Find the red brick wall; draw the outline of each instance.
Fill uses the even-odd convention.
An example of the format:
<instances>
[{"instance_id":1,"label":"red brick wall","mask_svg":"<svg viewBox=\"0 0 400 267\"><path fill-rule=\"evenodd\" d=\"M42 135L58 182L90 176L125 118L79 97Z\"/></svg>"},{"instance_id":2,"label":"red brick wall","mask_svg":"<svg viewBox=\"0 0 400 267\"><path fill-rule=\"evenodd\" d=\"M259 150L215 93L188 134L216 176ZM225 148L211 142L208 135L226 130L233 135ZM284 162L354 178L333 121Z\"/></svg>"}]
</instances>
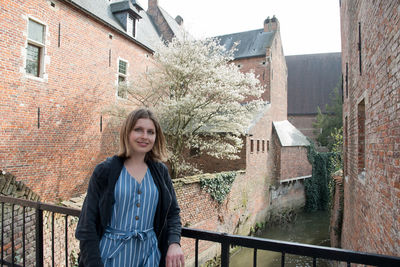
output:
<instances>
[{"instance_id":1,"label":"red brick wall","mask_svg":"<svg viewBox=\"0 0 400 267\"><path fill-rule=\"evenodd\" d=\"M270 87L272 117L274 121L279 121L287 119L287 69L286 62L283 50L281 38L279 30L277 31L272 45L267 53L267 57L270 57L271 61L271 78Z\"/></svg>"},{"instance_id":2,"label":"red brick wall","mask_svg":"<svg viewBox=\"0 0 400 267\"><path fill-rule=\"evenodd\" d=\"M315 141L317 136L314 132L314 130L313 123L316 122L316 115L289 115L288 118L289 122L292 124L300 131L306 136L310 138Z\"/></svg>"},{"instance_id":3,"label":"red brick wall","mask_svg":"<svg viewBox=\"0 0 400 267\"><path fill-rule=\"evenodd\" d=\"M240 71L244 73L253 72L255 75L260 81L261 85L265 86L265 90L263 94L262 95L262 99L266 101L270 101L271 100L270 95L270 64L268 60L264 57L254 57L252 58L247 58L234 60L234 64L240 68Z\"/></svg>"},{"instance_id":4,"label":"red brick wall","mask_svg":"<svg viewBox=\"0 0 400 267\"><path fill-rule=\"evenodd\" d=\"M312 167L307 157L307 147L281 147L281 154L280 158L281 162L281 166L279 178L282 180L299 177L306 176L310 176L312 173Z\"/></svg>"},{"instance_id":5,"label":"red brick wall","mask_svg":"<svg viewBox=\"0 0 400 267\"><path fill-rule=\"evenodd\" d=\"M400 204L400 110L399 106L400 84L400 47L399 43L400 21L400 6L399 1L353 1L341 0L341 15L342 69L344 80L344 95L343 116L347 126L344 133L348 138L344 151L348 151L346 157L346 174L344 184L344 216L342 236L342 248L394 255L400 255L400 214L399 210ZM359 171L359 151L364 154L365 173ZM365 121L360 120L358 114L363 101L365 106ZM361 73L360 68L358 45L359 41L359 24L361 29ZM359 144L365 133L365 151L359 150ZM364 128L359 128L359 123L364 123ZM346 74L346 63L349 69ZM358 131L364 129L364 133Z\"/></svg>"},{"instance_id":6,"label":"red brick wall","mask_svg":"<svg viewBox=\"0 0 400 267\"><path fill-rule=\"evenodd\" d=\"M275 165L273 169L273 176L276 181L280 181L288 179L312 175L312 166L308 160L307 155L307 147L300 147L296 146L290 147L282 147L276 132L277 131L273 130L272 140L275 152L273 154Z\"/></svg>"},{"instance_id":7,"label":"red brick wall","mask_svg":"<svg viewBox=\"0 0 400 267\"><path fill-rule=\"evenodd\" d=\"M2 42L0 46L0 132L0 168L12 173L20 180L24 182L46 201L54 201L58 198L66 199L77 192L76 188L85 187L94 165L116 151L116 147L110 144L109 138L112 132L107 125L107 117L103 117L103 131L100 133L100 117L104 109L111 104L120 101L116 95L116 87L118 67L118 57L128 61L128 81L134 81L139 73L144 72L146 65L151 64L151 57L146 57L150 53L123 36L68 5L63 1L52 1L56 7L51 6L49 1L41 0L17 2L6 0L0 2L0 38ZM45 74L43 78L33 78L25 73L25 50L27 43L27 34L28 16L37 19L46 25ZM61 24L60 48L58 46L58 29ZM40 128L38 128L38 108L40 108ZM111 58L109 67L109 53L111 49ZM111 40L109 34L114 35Z\"/></svg>"}]
</instances>

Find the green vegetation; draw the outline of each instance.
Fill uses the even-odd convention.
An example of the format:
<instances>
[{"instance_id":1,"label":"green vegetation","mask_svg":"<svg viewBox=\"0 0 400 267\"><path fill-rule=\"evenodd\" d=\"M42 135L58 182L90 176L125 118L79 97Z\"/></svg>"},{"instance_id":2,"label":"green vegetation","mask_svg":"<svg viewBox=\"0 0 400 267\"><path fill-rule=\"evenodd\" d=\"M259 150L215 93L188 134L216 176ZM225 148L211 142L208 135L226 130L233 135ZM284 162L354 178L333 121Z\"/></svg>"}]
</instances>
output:
<instances>
[{"instance_id":1,"label":"green vegetation","mask_svg":"<svg viewBox=\"0 0 400 267\"><path fill-rule=\"evenodd\" d=\"M318 110L317 121L313 125L315 129L314 131L317 135L317 141L321 146L325 146L331 151L335 141L332 137L332 133L333 133L342 127L342 97L339 91L339 86L334 88L333 95L331 95L331 105L326 104L325 109L327 113L322 113L320 108L318 106Z\"/></svg>"},{"instance_id":2,"label":"green vegetation","mask_svg":"<svg viewBox=\"0 0 400 267\"><path fill-rule=\"evenodd\" d=\"M224 200L228 193L230 192L232 184L236 177L237 173L237 172L232 171L234 172L220 173L216 174L214 178L201 178L200 180L200 184L201 188L205 188L205 189L212 197L214 199L219 203L221 204Z\"/></svg>"},{"instance_id":3,"label":"green vegetation","mask_svg":"<svg viewBox=\"0 0 400 267\"><path fill-rule=\"evenodd\" d=\"M336 153L331 152L327 152L321 153L316 151L313 143L309 142L312 144L308 148L308 159L312 165L312 176L310 179L306 179L304 183L305 187L305 193L306 197L305 210L309 212L319 210L327 210L328 207L331 200L333 189L332 187L333 183L331 175L333 169L332 166L332 157L336 156Z\"/></svg>"},{"instance_id":4,"label":"green vegetation","mask_svg":"<svg viewBox=\"0 0 400 267\"><path fill-rule=\"evenodd\" d=\"M317 122L313 125L318 132L317 141L319 145L328 147L329 152L322 153L315 150L314 144L310 141L311 144L308 149L308 158L312 166L312 178L305 181L305 186L306 200L305 211L327 210L330 205L334 191L334 182L331 176L335 172L343 168L342 157L343 138L342 105L342 97L339 91L339 85L334 88L334 89L330 105L326 104L326 114L322 113L319 107L318 108Z\"/></svg>"}]
</instances>

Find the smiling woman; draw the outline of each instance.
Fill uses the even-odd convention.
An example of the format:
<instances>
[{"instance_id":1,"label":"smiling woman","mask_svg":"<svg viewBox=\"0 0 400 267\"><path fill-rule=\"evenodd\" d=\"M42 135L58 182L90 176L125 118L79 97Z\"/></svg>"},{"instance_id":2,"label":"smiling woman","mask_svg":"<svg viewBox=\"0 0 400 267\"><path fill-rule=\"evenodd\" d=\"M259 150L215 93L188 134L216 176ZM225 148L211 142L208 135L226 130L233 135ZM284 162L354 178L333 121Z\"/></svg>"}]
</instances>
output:
<instances>
[{"instance_id":1,"label":"smiling woman","mask_svg":"<svg viewBox=\"0 0 400 267\"><path fill-rule=\"evenodd\" d=\"M76 232L76 236L80 241L80 255L79 266L156 266L179 267L184 266L184 256L180 246L181 228L180 211L167 167L161 162L166 156L165 140L160 125L150 110L146 109L137 109L129 114L121 127L120 136L120 151L117 155L101 163L96 167L90 180L86 198L83 205Z\"/></svg>"}]
</instances>

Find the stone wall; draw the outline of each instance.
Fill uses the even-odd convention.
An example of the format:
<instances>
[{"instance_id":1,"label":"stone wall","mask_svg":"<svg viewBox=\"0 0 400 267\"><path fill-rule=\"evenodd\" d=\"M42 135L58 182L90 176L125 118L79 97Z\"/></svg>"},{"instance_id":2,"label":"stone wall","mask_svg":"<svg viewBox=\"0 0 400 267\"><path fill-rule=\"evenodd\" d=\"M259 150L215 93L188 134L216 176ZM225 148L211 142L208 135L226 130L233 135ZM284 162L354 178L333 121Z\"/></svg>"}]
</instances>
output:
<instances>
[{"instance_id":1,"label":"stone wall","mask_svg":"<svg viewBox=\"0 0 400 267\"><path fill-rule=\"evenodd\" d=\"M8 204L4 204L4 213L0 213L0 221L4 222L0 227L4 227L4 237L2 250L4 254L4 260L12 263L12 232L13 230L14 248L14 258L17 264L23 265L23 242L25 242L25 266L34 266L36 261L36 210L28 207L24 208L18 205L15 205L12 212L12 206ZM66 266L65 262L68 261L69 266L76 262L77 253L79 252L79 245L74 236L77 221L77 217L68 217L55 213L43 211L43 248L45 266L51 266L53 257L56 266ZM16 180L15 176L0 170L0 195L13 197L33 201L39 201L40 197L23 183ZM67 230L65 226L66 220L68 225ZM64 250L67 243L68 251ZM54 245L52 243L53 236L54 231ZM66 234L68 236L66 244L65 239ZM53 245L54 249L52 253Z\"/></svg>"},{"instance_id":2,"label":"stone wall","mask_svg":"<svg viewBox=\"0 0 400 267\"><path fill-rule=\"evenodd\" d=\"M398 0L378 1L357 1L341 0L340 4L341 24L343 88L344 101L343 106L345 166L344 173L344 217L341 244L342 248L389 255L400 255L400 112L399 100L400 90L400 4Z\"/></svg>"},{"instance_id":3,"label":"stone wall","mask_svg":"<svg viewBox=\"0 0 400 267\"><path fill-rule=\"evenodd\" d=\"M176 180L174 184L181 209L181 214L183 226L193 228L246 236L250 233L250 229L258 222L267 222L283 216L287 212L298 209L304 206L305 200L303 181L296 181L275 186L271 186L265 177L254 177L245 172L241 171L237 175L230 192L225 200L220 204L211 197L200 185L199 181L202 175L194 176L183 179ZM220 244L203 241L199 241L199 260L201 264L219 254ZM182 244L187 262L186 266L193 266L194 258L194 239L182 238ZM216 174L209 174L204 177L211 177Z\"/></svg>"},{"instance_id":4,"label":"stone wall","mask_svg":"<svg viewBox=\"0 0 400 267\"><path fill-rule=\"evenodd\" d=\"M12 240L14 240L14 258L19 264L22 260L23 242L23 234L22 236L24 221L25 219L25 254L27 266L33 266L35 259L35 225L36 219L35 214L35 210L30 208L25 208L25 210L20 206L16 205L14 206L4 203L4 214L1 210L0 216L1 216L0 220L3 224L0 227L4 227L3 247L1 248L4 256L4 260L11 262L12 256ZM0 170L0 195L14 197L35 201L39 201L40 197L36 194L23 183L16 180L14 176L4 171ZM12 228L14 228L14 233L12 233Z\"/></svg>"}]
</instances>

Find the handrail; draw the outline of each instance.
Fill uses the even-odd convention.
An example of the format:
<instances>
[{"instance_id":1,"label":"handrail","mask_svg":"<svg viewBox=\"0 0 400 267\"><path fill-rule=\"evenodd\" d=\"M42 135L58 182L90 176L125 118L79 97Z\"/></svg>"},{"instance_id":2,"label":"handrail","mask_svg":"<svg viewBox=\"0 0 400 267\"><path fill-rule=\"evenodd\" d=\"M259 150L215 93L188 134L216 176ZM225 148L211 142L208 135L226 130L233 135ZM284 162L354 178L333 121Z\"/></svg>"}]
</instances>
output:
<instances>
[{"instance_id":1,"label":"handrail","mask_svg":"<svg viewBox=\"0 0 400 267\"><path fill-rule=\"evenodd\" d=\"M400 266L400 257L382 255L373 253L361 252L349 250L320 246L283 241L254 237L242 236L203 230L184 228L182 230L182 236L190 238L222 243L229 243L229 245L239 246L291 254L306 256L314 258L321 258L331 260L380 266Z\"/></svg>"},{"instance_id":2,"label":"handrail","mask_svg":"<svg viewBox=\"0 0 400 267\"><path fill-rule=\"evenodd\" d=\"M282 253L282 263L284 263L285 254L292 254L306 256L313 258L315 267L317 258L322 259L332 260L352 263L380 266L400 266L400 257L384 255L320 246L281 241L263 238L234 235L204 230L193 229L182 227L182 237L195 239L195 263L198 267L198 241L201 240L216 242L221 244L221 266L225 267L229 266L229 246L240 246L254 249L254 263L256 263L257 250L265 250L278 252ZM66 229L67 227L67 216L79 216L81 211L78 209L47 204L37 201L33 201L0 195L0 203L6 203L36 209L36 214L37 218L36 225L36 241L37 248L43 247L43 211L47 211L60 214L66 215ZM37 266L43 266L43 250L37 250L36 261ZM4 211L1 212L3 217Z\"/></svg>"},{"instance_id":3,"label":"handrail","mask_svg":"<svg viewBox=\"0 0 400 267\"><path fill-rule=\"evenodd\" d=\"M0 194L0 203L2 202L12 204L38 209L45 211L48 211L62 214L67 215L79 217L81 210L73 208L54 205L52 204L48 204L38 201L34 201L22 199L6 196L1 196Z\"/></svg>"}]
</instances>

